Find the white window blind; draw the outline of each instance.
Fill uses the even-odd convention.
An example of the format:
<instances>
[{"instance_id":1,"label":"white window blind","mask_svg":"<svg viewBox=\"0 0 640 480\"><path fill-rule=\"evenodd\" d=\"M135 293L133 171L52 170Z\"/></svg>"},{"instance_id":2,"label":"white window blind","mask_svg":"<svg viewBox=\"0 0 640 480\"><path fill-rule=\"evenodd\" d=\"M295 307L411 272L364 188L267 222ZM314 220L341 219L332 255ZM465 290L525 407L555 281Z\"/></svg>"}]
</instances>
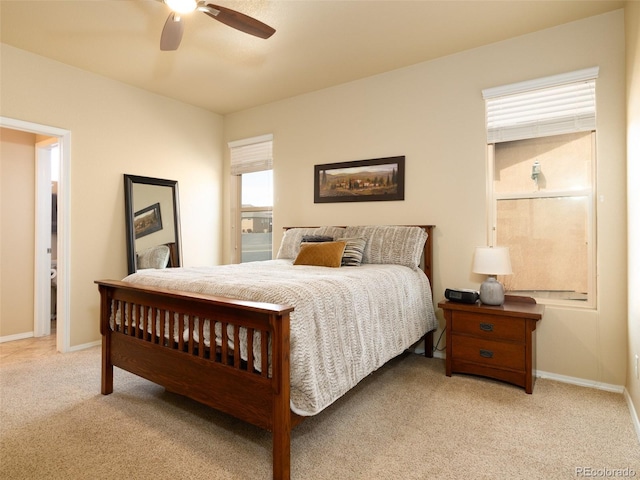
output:
<instances>
[{"instance_id":1,"label":"white window blind","mask_svg":"<svg viewBox=\"0 0 640 480\"><path fill-rule=\"evenodd\" d=\"M272 169L272 154L273 134L269 134L231 142L227 143L230 149L231 161L231 175L240 175L259 171Z\"/></svg>"},{"instance_id":2,"label":"white window blind","mask_svg":"<svg viewBox=\"0 0 640 480\"><path fill-rule=\"evenodd\" d=\"M570 133L575 132L595 130L596 122L595 82L600 68L594 67L565 74L557 75L483 90L483 97L486 102L487 142L494 143Z\"/></svg>"}]
</instances>

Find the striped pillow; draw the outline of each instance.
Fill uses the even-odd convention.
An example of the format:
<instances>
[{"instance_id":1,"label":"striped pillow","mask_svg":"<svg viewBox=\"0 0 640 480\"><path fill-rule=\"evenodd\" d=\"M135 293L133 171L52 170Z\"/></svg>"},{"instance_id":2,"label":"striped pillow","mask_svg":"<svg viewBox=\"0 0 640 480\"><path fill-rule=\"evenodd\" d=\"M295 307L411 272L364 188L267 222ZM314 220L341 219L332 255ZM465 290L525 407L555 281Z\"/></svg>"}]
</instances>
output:
<instances>
[{"instance_id":1,"label":"striped pillow","mask_svg":"<svg viewBox=\"0 0 640 480\"><path fill-rule=\"evenodd\" d=\"M302 237L306 235L312 235L331 236L335 240L339 240L344 236L345 228L326 226L315 228L311 227L307 228L293 228L286 230L282 239L280 247L276 259L295 259L299 251L301 243Z\"/></svg>"},{"instance_id":2,"label":"striped pillow","mask_svg":"<svg viewBox=\"0 0 640 480\"><path fill-rule=\"evenodd\" d=\"M345 238L340 240L347 242L343 253L341 265L344 266L360 266L363 256L364 251L366 244L366 240L363 238Z\"/></svg>"},{"instance_id":3,"label":"striped pillow","mask_svg":"<svg viewBox=\"0 0 640 480\"><path fill-rule=\"evenodd\" d=\"M403 265L413 268L419 268L421 255L427 238L427 233L421 228L414 226L351 226L346 228L345 238L364 237L367 241L363 256L362 264L394 264Z\"/></svg>"}]
</instances>

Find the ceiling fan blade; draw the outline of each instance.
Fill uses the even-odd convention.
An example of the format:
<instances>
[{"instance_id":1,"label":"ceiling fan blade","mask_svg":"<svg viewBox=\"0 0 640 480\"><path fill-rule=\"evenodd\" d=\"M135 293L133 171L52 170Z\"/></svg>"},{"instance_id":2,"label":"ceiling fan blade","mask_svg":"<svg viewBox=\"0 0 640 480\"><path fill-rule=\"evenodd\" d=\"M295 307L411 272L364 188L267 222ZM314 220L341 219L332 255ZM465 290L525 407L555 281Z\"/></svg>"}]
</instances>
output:
<instances>
[{"instance_id":1,"label":"ceiling fan blade","mask_svg":"<svg viewBox=\"0 0 640 480\"><path fill-rule=\"evenodd\" d=\"M265 39L269 38L275 33L275 29L253 18L239 12L223 7L211 4L207 4L199 8L199 10L211 17L231 27L246 33Z\"/></svg>"},{"instance_id":2,"label":"ceiling fan blade","mask_svg":"<svg viewBox=\"0 0 640 480\"><path fill-rule=\"evenodd\" d=\"M180 45L184 29L184 24L180 16L173 12L172 12L167 19L163 28L160 41L160 49L163 51L170 51L177 50L178 46Z\"/></svg>"}]
</instances>

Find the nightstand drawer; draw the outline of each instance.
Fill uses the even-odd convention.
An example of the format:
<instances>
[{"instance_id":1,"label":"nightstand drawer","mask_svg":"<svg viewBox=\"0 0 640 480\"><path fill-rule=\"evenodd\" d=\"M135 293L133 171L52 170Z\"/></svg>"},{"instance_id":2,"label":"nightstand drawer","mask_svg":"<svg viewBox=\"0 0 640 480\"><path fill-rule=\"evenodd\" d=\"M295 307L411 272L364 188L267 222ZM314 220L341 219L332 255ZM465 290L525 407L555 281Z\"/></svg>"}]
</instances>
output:
<instances>
[{"instance_id":1,"label":"nightstand drawer","mask_svg":"<svg viewBox=\"0 0 640 480\"><path fill-rule=\"evenodd\" d=\"M494 341L454 334L452 337L452 354L457 361L465 361L503 368L507 368L517 370L524 371L525 367L525 346L518 344Z\"/></svg>"},{"instance_id":2,"label":"nightstand drawer","mask_svg":"<svg viewBox=\"0 0 640 480\"><path fill-rule=\"evenodd\" d=\"M472 335L479 338L494 339L503 339L524 342L525 338L525 321L520 318L507 317L495 315L488 316L464 311L454 311L452 314L452 329L453 333L463 333Z\"/></svg>"}]
</instances>

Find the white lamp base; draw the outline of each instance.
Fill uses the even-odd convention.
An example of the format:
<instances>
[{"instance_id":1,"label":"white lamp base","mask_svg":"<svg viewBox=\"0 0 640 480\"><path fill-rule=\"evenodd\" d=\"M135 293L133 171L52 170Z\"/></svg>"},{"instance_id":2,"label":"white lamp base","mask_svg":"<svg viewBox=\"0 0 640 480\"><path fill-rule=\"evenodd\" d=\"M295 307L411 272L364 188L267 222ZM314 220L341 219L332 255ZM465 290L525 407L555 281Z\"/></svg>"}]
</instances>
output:
<instances>
[{"instance_id":1,"label":"white lamp base","mask_svg":"<svg viewBox=\"0 0 640 480\"><path fill-rule=\"evenodd\" d=\"M496 276L489 276L480 286L479 296L480 300L483 304L497 306L504 304L504 289L501 283L497 281Z\"/></svg>"}]
</instances>

